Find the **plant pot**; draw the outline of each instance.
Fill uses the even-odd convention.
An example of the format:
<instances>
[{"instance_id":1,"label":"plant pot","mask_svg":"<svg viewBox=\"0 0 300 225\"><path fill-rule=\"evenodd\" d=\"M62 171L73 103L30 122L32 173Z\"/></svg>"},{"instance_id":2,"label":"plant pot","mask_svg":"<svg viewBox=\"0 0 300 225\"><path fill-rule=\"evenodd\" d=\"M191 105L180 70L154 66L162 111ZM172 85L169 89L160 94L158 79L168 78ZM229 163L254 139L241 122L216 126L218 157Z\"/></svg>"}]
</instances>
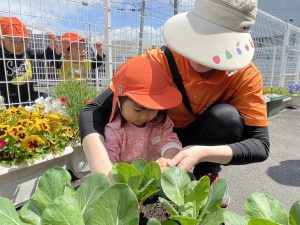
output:
<instances>
[{"instance_id":1,"label":"plant pot","mask_svg":"<svg viewBox=\"0 0 300 225\"><path fill-rule=\"evenodd\" d=\"M77 178L81 178L89 174L90 172L90 168L84 153L83 146L82 148L81 144L76 144L78 145L73 146L73 151L68 158L68 169L70 169L75 177Z\"/></svg>"},{"instance_id":2,"label":"plant pot","mask_svg":"<svg viewBox=\"0 0 300 225\"><path fill-rule=\"evenodd\" d=\"M284 96L280 96L272 97L269 96L269 101L267 101L267 113L268 117L278 114L280 111L283 100L285 98Z\"/></svg>"},{"instance_id":3,"label":"plant pot","mask_svg":"<svg viewBox=\"0 0 300 225\"><path fill-rule=\"evenodd\" d=\"M65 168L68 155L73 152L73 148L69 146L65 148L65 151L60 155L53 155L51 154L34 162L33 164L24 164L16 166L0 166L0 196L5 197L11 199L16 207L18 207L22 205L31 198L37 186L40 176L44 173L49 169L53 167L57 166Z\"/></svg>"}]
</instances>

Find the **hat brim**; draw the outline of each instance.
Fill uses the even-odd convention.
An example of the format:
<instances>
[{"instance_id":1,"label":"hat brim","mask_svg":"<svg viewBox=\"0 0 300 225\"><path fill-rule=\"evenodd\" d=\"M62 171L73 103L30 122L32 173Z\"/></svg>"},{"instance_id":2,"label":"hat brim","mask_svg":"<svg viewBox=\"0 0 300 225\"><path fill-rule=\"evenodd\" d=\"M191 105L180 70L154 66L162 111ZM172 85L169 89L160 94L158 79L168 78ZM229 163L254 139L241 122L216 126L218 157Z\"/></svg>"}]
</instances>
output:
<instances>
[{"instance_id":1,"label":"hat brim","mask_svg":"<svg viewBox=\"0 0 300 225\"><path fill-rule=\"evenodd\" d=\"M143 94L143 95L136 93L126 93L125 96L127 96L134 101L140 105L146 108L156 110L163 110L173 108L180 104L182 100L182 97L179 91L174 87L167 87L162 93L154 95L152 94ZM112 84L110 88L111 88L113 92L115 92L113 87Z\"/></svg>"},{"instance_id":2,"label":"hat brim","mask_svg":"<svg viewBox=\"0 0 300 225\"><path fill-rule=\"evenodd\" d=\"M251 62L254 52L254 45L250 33L234 31L209 22L197 16L192 12L185 12L172 17L164 23L163 32L163 37L168 47L191 60L208 67L221 70L234 70L242 68Z\"/></svg>"}]
</instances>

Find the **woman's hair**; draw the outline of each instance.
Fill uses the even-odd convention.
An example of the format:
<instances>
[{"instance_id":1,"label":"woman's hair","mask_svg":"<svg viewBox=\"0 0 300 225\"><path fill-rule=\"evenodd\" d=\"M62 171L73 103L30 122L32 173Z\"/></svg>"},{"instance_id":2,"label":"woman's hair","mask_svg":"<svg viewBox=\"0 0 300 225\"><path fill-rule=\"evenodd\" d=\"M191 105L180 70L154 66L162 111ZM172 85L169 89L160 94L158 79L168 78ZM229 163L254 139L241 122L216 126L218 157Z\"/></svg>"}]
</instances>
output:
<instances>
[{"instance_id":1,"label":"woman's hair","mask_svg":"<svg viewBox=\"0 0 300 225\"><path fill-rule=\"evenodd\" d=\"M167 116L167 111L165 110L158 110L158 114L157 115L153 120L153 125L159 127L157 126L161 126L165 123ZM118 106L117 108L119 115L120 113L121 121L121 126L124 126L125 122L126 124L126 119L125 119L120 111L124 102L130 98L126 96L119 96L120 108Z\"/></svg>"}]
</instances>

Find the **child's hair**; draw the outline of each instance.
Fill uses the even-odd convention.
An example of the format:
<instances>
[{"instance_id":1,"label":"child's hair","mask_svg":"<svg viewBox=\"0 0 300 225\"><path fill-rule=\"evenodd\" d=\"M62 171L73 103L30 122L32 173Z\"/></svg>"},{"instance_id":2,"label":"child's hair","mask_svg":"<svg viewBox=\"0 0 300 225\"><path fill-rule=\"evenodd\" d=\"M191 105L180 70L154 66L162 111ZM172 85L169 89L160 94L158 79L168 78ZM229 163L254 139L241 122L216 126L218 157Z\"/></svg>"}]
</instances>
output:
<instances>
[{"instance_id":1,"label":"child's hair","mask_svg":"<svg viewBox=\"0 0 300 225\"><path fill-rule=\"evenodd\" d=\"M158 110L158 114L157 115L153 120L153 125L156 127L162 126L165 122L167 117L167 111L165 110ZM122 108L123 103L128 99L130 99L129 97L125 96L119 96L120 107ZM126 119L125 119L120 111L122 109L118 109L119 114L121 119L121 126L124 126L125 122L126 124Z\"/></svg>"}]
</instances>

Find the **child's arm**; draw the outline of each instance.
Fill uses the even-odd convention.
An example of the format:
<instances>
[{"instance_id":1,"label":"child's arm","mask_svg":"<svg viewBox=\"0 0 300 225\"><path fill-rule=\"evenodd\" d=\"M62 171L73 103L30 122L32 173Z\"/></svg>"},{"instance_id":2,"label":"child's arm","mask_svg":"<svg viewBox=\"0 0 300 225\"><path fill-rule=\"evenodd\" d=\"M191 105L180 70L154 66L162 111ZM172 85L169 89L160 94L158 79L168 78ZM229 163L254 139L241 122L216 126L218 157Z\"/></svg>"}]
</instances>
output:
<instances>
[{"instance_id":1,"label":"child's arm","mask_svg":"<svg viewBox=\"0 0 300 225\"><path fill-rule=\"evenodd\" d=\"M98 67L102 66L103 62L104 57L105 59L105 54L103 54L103 52L102 43L98 42L95 45L97 54L96 56L96 60L95 58L93 59L92 60L91 64L91 68L94 69Z\"/></svg>"}]
</instances>

